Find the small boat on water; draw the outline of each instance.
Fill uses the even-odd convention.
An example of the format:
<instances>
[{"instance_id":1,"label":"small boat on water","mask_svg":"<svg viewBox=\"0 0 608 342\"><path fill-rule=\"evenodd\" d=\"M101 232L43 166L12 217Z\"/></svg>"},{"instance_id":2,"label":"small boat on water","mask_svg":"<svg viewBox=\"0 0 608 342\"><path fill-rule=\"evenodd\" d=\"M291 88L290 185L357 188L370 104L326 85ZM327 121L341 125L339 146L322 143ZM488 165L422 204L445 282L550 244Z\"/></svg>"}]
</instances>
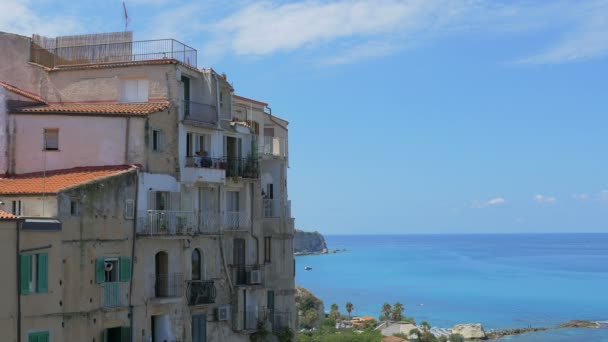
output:
<instances>
[{"instance_id":1,"label":"small boat on water","mask_svg":"<svg viewBox=\"0 0 608 342\"><path fill-rule=\"evenodd\" d=\"M304 269L307 270L312 270L312 267L309 266L305 266Z\"/></svg>"}]
</instances>

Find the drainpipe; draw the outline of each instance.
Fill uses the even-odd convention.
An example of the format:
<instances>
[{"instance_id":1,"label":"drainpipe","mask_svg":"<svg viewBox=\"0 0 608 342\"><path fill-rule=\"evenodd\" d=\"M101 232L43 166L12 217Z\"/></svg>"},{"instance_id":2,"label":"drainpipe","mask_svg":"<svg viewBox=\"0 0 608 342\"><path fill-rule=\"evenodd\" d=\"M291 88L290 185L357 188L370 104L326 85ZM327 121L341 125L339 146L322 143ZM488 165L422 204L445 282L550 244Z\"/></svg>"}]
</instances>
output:
<instances>
[{"instance_id":1,"label":"drainpipe","mask_svg":"<svg viewBox=\"0 0 608 342\"><path fill-rule=\"evenodd\" d=\"M133 290L133 282L135 254L136 238L137 219L138 207L138 198L139 180L140 172L138 167L135 172L136 172L135 198L134 205L134 218L132 230L132 235L131 258L131 274L129 288L129 317L130 322L129 323L131 331L132 337L135 332L133 328L133 319L134 321L133 312L132 298Z\"/></svg>"},{"instance_id":2,"label":"drainpipe","mask_svg":"<svg viewBox=\"0 0 608 342\"><path fill-rule=\"evenodd\" d=\"M259 258L259 239L253 232L253 226L254 219L253 221L254 214L254 210L253 205L255 201L254 200L254 187L253 183L250 183L251 201L251 212L250 217L251 221L250 234L252 238L256 241L256 264L258 264L260 259Z\"/></svg>"},{"instance_id":3,"label":"drainpipe","mask_svg":"<svg viewBox=\"0 0 608 342\"><path fill-rule=\"evenodd\" d=\"M20 233L22 222L21 218L17 221L16 244L16 251L17 279L17 287L16 291L17 297L17 342L21 342L21 300L20 296L21 296L20 290L21 286L20 261L20 257L19 253L20 247Z\"/></svg>"},{"instance_id":4,"label":"drainpipe","mask_svg":"<svg viewBox=\"0 0 608 342\"><path fill-rule=\"evenodd\" d=\"M216 101L217 107L216 105L217 123L217 127L219 130L220 126L221 109L220 107L220 94L219 81L216 73L214 72L213 71L213 76L215 81L216 87Z\"/></svg>"}]
</instances>

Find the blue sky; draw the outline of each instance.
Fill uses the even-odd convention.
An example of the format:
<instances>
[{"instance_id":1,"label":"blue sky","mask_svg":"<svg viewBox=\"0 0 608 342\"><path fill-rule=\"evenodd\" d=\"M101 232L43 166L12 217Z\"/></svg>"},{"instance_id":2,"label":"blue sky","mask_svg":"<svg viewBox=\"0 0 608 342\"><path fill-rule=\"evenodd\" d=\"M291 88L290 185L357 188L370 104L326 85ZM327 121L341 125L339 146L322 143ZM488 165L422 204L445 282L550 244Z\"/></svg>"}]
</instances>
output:
<instances>
[{"instance_id":1,"label":"blue sky","mask_svg":"<svg viewBox=\"0 0 608 342\"><path fill-rule=\"evenodd\" d=\"M572 1L406 0L346 1L204 1L126 0L135 39L176 38L199 50L199 65L226 72L239 94L269 102L274 113L290 120L290 195L298 228L336 234L359 233L399 233L608 232L608 0ZM32 1L4 0L0 5L0 30L28 35L35 33L55 35L123 30L121 1Z\"/></svg>"}]
</instances>

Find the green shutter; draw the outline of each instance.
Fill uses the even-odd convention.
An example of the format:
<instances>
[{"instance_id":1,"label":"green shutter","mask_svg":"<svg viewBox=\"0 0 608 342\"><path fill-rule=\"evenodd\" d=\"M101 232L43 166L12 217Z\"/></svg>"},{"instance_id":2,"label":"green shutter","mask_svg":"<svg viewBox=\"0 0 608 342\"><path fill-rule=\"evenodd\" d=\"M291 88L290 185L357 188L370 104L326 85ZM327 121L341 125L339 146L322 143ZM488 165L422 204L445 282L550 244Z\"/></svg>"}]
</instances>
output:
<instances>
[{"instance_id":1,"label":"green shutter","mask_svg":"<svg viewBox=\"0 0 608 342\"><path fill-rule=\"evenodd\" d=\"M37 293L48 293L48 253L38 254L37 261L38 259L37 270Z\"/></svg>"},{"instance_id":2,"label":"green shutter","mask_svg":"<svg viewBox=\"0 0 608 342\"><path fill-rule=\"evenodd\" d=\"M98 258L96 261L96 283L100 284L105 282L105 259L103 258Z\"/></svg>"},{"instance_id":3,"label":"green shutter","mask_svg":"<svg viewBox=\"0 0 608 342\"><path fill-rule=\"evenodd\" d=\"M21 294L29 294L29 286L31 275L30 276L31 270L31 255L20 255L20 286Z\"/></svg>"},{"instance_id":4,"label":"green shutter","mask_svg":"<svg viewBox=\"0 0 608 342\"><path fill-rule=\"evenodd\" d=\"M120 257L120 281L125 282L129 281L131 278L131 258L129 257Z\"/></svg>"},{"instance_id":5,"label":"green shutter","mask_svg":"<svg viewBox=\"0 0 608 342\"><path fill-rule=\"evenodd\" d=\"M123 342L128 342L132 341L131 334L131 327L121 327L121 337L120 341Z\"/></svg>"},{"instance_id":6,"label":"green shutter","mask_svg":"<svg viewBox=\"0 0 608 342\"><path fill-rule=\"evenodd\" d=\"M38 342L49 342L50 340L49 332L43 332L41 333L40 333L38 338Z\"/></svg>"}]
</instances>

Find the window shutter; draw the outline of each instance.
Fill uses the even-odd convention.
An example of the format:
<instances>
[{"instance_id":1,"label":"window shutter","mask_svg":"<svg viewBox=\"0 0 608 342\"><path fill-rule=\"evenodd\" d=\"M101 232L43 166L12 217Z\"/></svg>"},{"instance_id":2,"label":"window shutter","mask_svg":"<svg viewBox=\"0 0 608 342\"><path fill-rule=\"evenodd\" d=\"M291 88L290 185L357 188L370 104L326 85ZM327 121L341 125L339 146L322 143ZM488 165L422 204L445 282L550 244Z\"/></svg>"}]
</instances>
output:
<instances>
[{"instance_id":1,"label":"window shutter","mask_svg":"<svg viewBox=\"0 0 608 342\"><path fill-rule=\"evenodd\" d=\"M132 340L131 335L131 327L121 327L121 342L129 342Z\"/></svg>"},{"instance_id":2,"label":"window shutter","mask_svg":"<svg viewBox=\"0 0 608 342\"><path fill-rule=\"evenodd\" d=\"M30 333L28 336L28 342L39 342L38 335L38 333Z\"/></svg>"},{"instance_id":3,"label":"window shutter","mask_svg":"<svg viewBox=\"0 0 608 342\"><path fill-rule=\"evenodd\" d=\"M125 202L125 219L134 219L135 215L135 207L134 200L132 199L126 199Z\"/></svg>"},{"instance_id":4,"label":"window shutter","mask_svg":"<svg viewBox=\"0 0 608 342\"><path fill-rule=\"evenodd\" d=\"M31 255L20 255L20 286L21 294L29 294L29 287L31 267Z\"/></svg>"},{"instance_id":5,"label":"window shutter","mask_svg":"<svg viewBox=\"0 0 608 342\"><path fill-rule=\"evenodd\" d=\"M147 102L148 100L148 80L137 80L137 97L136 102Z\"/></svg>"},{"instance_id":6,"label":"window shutter","mask_svg":"<svg viewBox=\"0 0 608 342\"><path fill-rule=\"evenodd\" d=\"M49 342L50 340L49 332L43 332L39 334L38 338L38 342Z\"/></svg>"},{"instance_id":7,"label":"window shutter","mask_svg":"<svg viewBox=\"0 0 608 342\"><path fill-rule=\"evenodd\" d=\"M96 260L96 283L100 284L105 282L105 262L104 258L99 258L97 259Z\"/></svg>"},{"instance_id":8,"label":"window shutter","mask_svg":"<svg viewBox=\"0 0 608 342\"><path fill-rule=\"evenodd\" d=\"M131 278L131 258L129 257L120 257L120 281L125 282L129 281Z\"/></svg>"},{"instance_id":9,"label":"window shutter","mask_svg":"<svg viewBox=\"0 0 608 342\"><path fill-rule=\"evenodd\" d=\"M37 293L48 293L48 253L38 254L37 261L38 259L37 272Z\"/></svg>"}]
</instances>

